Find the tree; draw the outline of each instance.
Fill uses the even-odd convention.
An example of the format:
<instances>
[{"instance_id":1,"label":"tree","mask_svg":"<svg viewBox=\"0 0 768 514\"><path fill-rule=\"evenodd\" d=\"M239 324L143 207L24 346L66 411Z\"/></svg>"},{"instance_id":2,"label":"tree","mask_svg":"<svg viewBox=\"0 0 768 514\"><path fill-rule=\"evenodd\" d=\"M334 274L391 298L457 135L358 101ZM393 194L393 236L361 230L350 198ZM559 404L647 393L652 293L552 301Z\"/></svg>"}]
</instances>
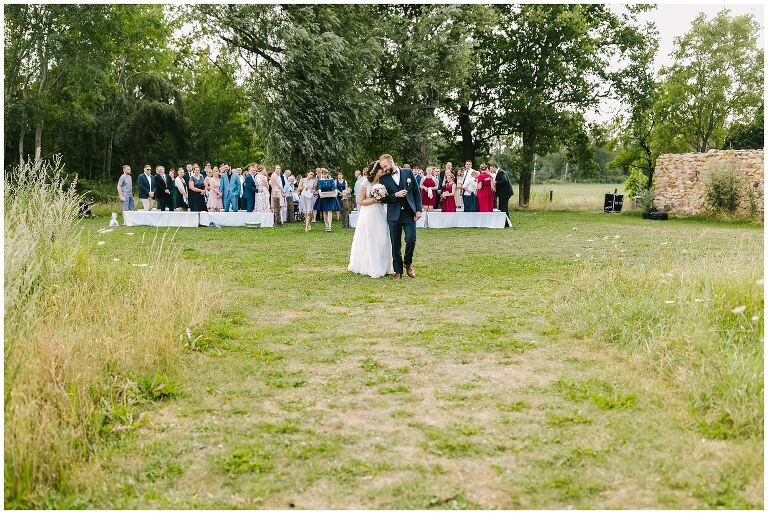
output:
<instances>
[{"instance_id":1,"label":"tree","mask_svg":"<svg viewBox=\"0 0 768 514\"><path fill-rule=\"evenodd\" d=\"M764 104L761 104L756 113L755 117L749 124L735 123L729 128L729 134L724 143L723 149L757 149L764 148L765 127L764 124Z\"/></svg>"},{"instance_id":2,"label":"tree","mask_svg":"<svg viewBox=\"0 0 768 514\"><path fill-rule=\"evenodd\" d=\"M587 137L582 113L611 95L611 86L625 78L631 49L643 43L643 36L635 26L633 13L617 14L606 5L496 5L500 15L500 24L491 36L495 41L489 52L490 67L499 71L493 92L498 108L494 123L504 124L521 137L520 186L519 204L528 204L535 155L549 153L560 146L586 148Z\"/></svg>"},{"instance_id":3,"label":"tree","mask_svg":"<svg viewBox=\"0 0 768 514\"><path fill-rule=\"evenodd\" d=\"M702 13L694 20L691 30L675 40L674 64L662 70L661 74L665 81L661 91L658 107L663 123L667 125L673 137L685 143L694 152L705 152L711 148L719 148L724 145L729 125L736 123L747 124L755 118L757 108L761 103L764 93L763 70L763 50L758 47L759 23L750 15L730 16L728 10L723 10L710 20Z\"/></svg>"}]
</instances>

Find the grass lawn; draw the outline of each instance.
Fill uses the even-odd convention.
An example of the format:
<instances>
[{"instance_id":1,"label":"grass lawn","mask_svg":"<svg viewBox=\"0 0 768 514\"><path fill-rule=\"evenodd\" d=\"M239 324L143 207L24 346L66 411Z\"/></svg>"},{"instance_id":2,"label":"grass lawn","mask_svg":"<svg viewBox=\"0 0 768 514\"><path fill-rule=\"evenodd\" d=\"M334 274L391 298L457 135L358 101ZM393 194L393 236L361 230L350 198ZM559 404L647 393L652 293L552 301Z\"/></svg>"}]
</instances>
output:
<instances>
[{"instance_id":1,"label":"grass lawn","mask_svg":"<svg viewBox=\"0 0 768 514\"><path fill-rule=\"evenodd\" d=\"M333 233L305 232L300 224L273 229L205 228L172 230L189 273L210 277L211 305L179 305L197 327L195 347L183 357L180 394L149 406L143 426L111 440L77 471L78 493L55 501L57 507L144 508L763 508L763 429L736 436L716 437L702 430L700 402L677 374L662 368L645 335L608 336L579 330L580 322L604 307L595 298L573 293L587 287L611 289L609 271L626 274L642 267L652 284L644 295L661 318L687 309L682 299L668 300L668 293L729 260L750 269L748 277L762 277L763 225L710 223L695 220L645 221L634 215L521 211L510 214L516 230L419 230L415 262L417 279L399 283L356 276L345 271L353 232L336 226ZM83 222L84 235L117 273L142 273L135 249L152 241L156 228L124 227L99 235L108 218ZM737 329L762 354L762 311L758 323ZM732 316L712 295L703 297L727 324ZM750 306L762 305L762 288ZM598 197L614 185L598 185Z\"/></svg>"}]
</instances>

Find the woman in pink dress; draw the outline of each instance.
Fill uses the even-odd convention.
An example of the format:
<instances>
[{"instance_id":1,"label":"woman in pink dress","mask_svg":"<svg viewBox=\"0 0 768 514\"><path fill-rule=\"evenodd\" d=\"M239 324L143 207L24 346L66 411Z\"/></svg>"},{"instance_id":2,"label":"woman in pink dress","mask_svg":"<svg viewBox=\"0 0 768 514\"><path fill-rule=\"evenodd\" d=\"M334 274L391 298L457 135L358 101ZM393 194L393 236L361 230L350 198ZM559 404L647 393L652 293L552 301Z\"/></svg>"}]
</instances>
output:
<instances>
[{"instance_id":1,"label":"woman in pink dress","mask_svg":"<svg viewBox=\"0 0 768 514\"><path fill-rule=\"evenodd\" d=\"M437 184L433 176L433 167L427 167L426 176L421 181L420 188L422 191L422 206L426 212L431 212L436 204Z\"/></svg>"},{"instance_id":2,"label":"woman in pink dress","mask_svg":"<svg viewBox=\"0 0 768 514\"><path fill-rule=\"evenodd\" d=\"M443 185L442 201L441 212L456 212L455 186L453 174L450 172L446 172L445 177L445 181Z\"/></svg>"},{"instance_id":3,"label":"woman in pink dress","mask_svg":"<svg viewBox=\"0 0 768 514\"><path fill-rule=\"evenodd\" d=\"M215 212L220 212L223 207L222 192L220 188L221 181L220 178L220 172L218 167L214 167L212 171L212 176L206 177L205 184L208 195L207 205L208 211Z\"/></svg>"},{"instance_id":4,"label":"woman in pink dress","mask_svg":"<svg viewBox=\"0 0 768 514\"><path fill-rule=\"evenodd\" d=\"M487 167L484 163L480 168L481 172L477 178L477 192L478 212L493 212L493 191L494 185L492 176L487 172Z\"/></svg>"}]
</instances>

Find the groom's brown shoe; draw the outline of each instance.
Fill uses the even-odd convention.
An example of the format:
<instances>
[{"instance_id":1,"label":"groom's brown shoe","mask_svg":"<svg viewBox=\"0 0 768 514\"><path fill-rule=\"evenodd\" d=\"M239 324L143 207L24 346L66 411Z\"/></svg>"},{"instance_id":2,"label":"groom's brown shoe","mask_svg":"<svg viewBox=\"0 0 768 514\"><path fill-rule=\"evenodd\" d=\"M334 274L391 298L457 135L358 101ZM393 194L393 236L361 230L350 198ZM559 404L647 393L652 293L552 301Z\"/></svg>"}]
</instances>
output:
<instances>
[{"instance_id":1,"label":"groom's brown shoe","mask_svg":"<svg viewBox=\"0 0 768 514\"><path fill-rule=\"evenodd\" d=\"M407 275L411 278L415 278L415 272L412 266L413 265L409 265L407 266L406 267L406 271Z\"/></svg>"},{"instance_id":2,"label":"groom's brown shoe","mask_svg":"<svg viewBox=\"0 0 768 514\"><path fill-rule=\"evenodd\" d=\"M395 273L393 276L393 280L397 280L398 281L402 280L402 275L399 273Z\"/></svg>"}]
</instances>

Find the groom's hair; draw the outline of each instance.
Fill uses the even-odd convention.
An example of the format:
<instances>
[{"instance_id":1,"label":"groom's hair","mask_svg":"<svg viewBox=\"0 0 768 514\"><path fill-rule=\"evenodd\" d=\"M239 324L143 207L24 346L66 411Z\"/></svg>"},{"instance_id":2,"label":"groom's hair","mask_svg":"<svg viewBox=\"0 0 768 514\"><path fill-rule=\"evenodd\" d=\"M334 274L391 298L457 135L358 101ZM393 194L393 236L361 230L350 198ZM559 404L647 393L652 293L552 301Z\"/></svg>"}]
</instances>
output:
<instances>
[{"instance_id":1,"label":"groom's hair","mask_svg":"<svg viewBox=\"0 0 768 514\"><path fill-rule=\"evenodd\" d=\"M393 157L389 154L382 154L379 159L379 161L386 160L384 159L393 160Z\"/></svg>"}]
</instances>

